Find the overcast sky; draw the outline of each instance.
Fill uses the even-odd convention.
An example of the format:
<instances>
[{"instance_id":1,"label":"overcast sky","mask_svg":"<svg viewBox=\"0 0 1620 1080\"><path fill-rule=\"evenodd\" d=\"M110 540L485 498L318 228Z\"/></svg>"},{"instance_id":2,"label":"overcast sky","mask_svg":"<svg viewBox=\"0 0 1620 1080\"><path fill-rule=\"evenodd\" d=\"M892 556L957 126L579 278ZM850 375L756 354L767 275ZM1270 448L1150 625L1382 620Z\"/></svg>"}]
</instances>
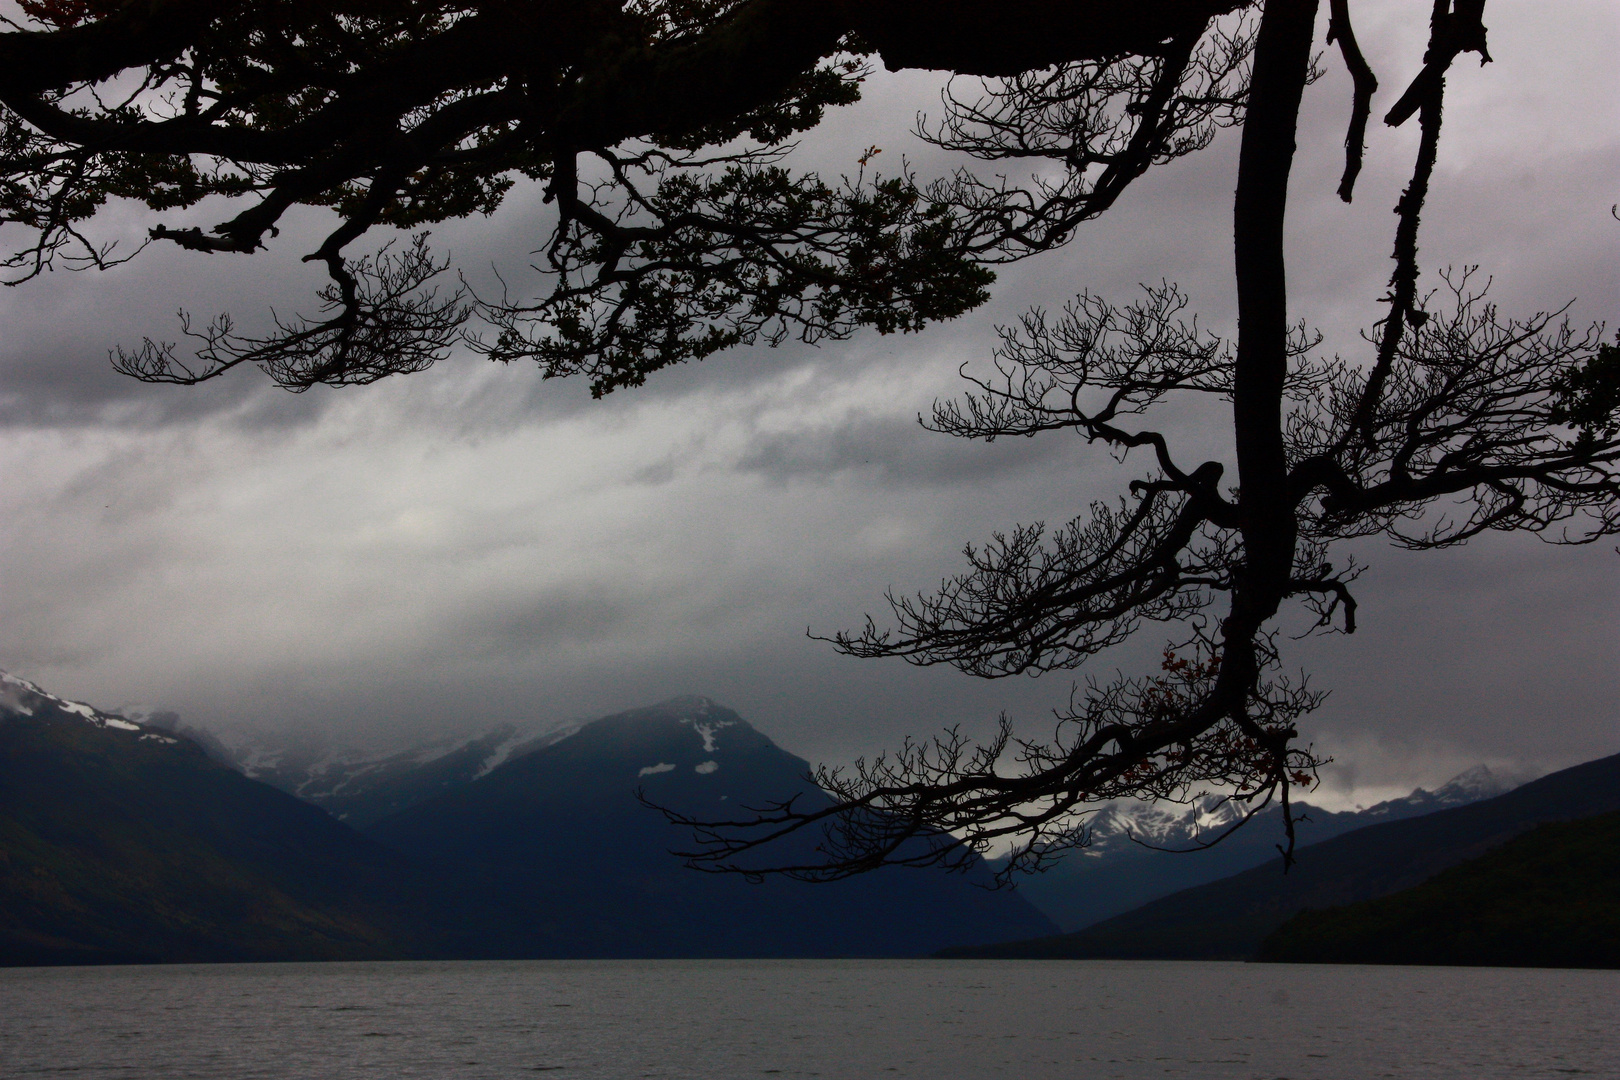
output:
<instances>
[{"instance_id":1,"label":"overcast sky","mask_svg":"<svg viewBox=\"0 0 1620 1080\"><path fill-rule=\"evenodd\" d=\"M0 667L99 706L139 701L216 730L248 732L311 724L353 743L391 743L512 721L583 719L689 692L713 696L804 757L840 761L955 722L979 731L1003 708L1034 733L1070 693L1070 674L985 682L942 670L840 658L804 632L829 633L881 612L883 589L924 590L960 567L960 546L1021 521L1063 522L1138 474L1062 435L984 447L920 430L916 415L958 390L957 366L986 358L994 324L1087 289L1127 301L1140 281L1178 280L1211 326L1231 326L1229 218L1237 135L1228 132L1210 149L1151 173L1063 252L1005 270L988 307L914 337L863 336L815 349L746 350L656 375L645 388L592 403L585 388L460 355L426 373L366 388L287 395L249 371L199 389L138 386L108 370L108 345L173 335L176 307L255 320L304 305L319 280L300 262L319 220L292 223L267 254L206 257L161 247L104 276L55 274L0 296ZM1306 733L1335 757L1330 795L1360 801L1442 779L1475 762L1547 769L1620 750L1619 562L1612 544L1573 550L1496 536L1451 553L1412 555L1365 543L1361 632L1297 646L1287 655L1333 693ZM1422 244L1424 269L1480 263L1505 311L1526 314L1574 299L1574 320L1620 322L1620 221L1620 8L1610 0L1491 0L1491 66L1458 62ZM1290 203L1291 307L1329 334L1325 349L1355 356L1388 277L1394 202L1410 167L1415 131L1374 127L1355 205L1334 198L1349 92L1336 55L1324 56L1325 77L1309 91ZM862 104L835 113L800 154L805 166L844 172L868 144L932 170L942 159L908 135L916 110L936 110L940 79L912 72L872 78ZM520 270L543 236L545 216L534 191L514 194L500 214L439 229L434 238L476 282ZM1359 3L1358 32L1383 85L1374 115L1392 102L1421 57L1424 4ZM1219 413L1179 415L1175 427L1186 456L1224 453ZM1097 676L1138 669L1164 642L1152 633L1094 665ZM138 236L151 220L116 208L99 223L104 234ZM212 224L222 215L207 207L173 225Z\"/></svg>"}]
</instances>

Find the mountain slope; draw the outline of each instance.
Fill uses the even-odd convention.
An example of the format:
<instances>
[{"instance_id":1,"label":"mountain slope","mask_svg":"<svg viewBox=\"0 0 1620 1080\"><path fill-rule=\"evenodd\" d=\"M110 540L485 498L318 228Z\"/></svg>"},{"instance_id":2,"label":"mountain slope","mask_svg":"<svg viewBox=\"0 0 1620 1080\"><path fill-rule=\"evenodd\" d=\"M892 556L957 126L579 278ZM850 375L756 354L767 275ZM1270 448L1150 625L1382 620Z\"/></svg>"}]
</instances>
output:
<instances>
[{"instance_id":1,"label":"mountain slope","mask_svg":"<svg viewBox=\"0 0 1620 1080\"><path fill-rule=\"evenodd\" d=\"M0 673L0 965L28 964L357 958L442 953L424 911L428 886L399 855L354 832L319 810L210 760L202 748L190 741L46 693L31 683Z\"/></svg>"},{"instance_id":2,"label":"mountain slope","mask_svg":"<svg viewBox=\"0 0 1620 1080\"><path fill-rule=\"evenodd\" d=\"M483 883L527 904L535 927L537 955L618 956L920 956L951 942L1007 940L1056 928L1017 895L980 889L961 875L897 868L843 882L817 886L772 878L761 884L688 870L668 852L689 842L689 836L635 800L638 785L652 802L708 817L798 793L807 801L825 797L807 782L808 763L783 751L732 712L702 698L685 698L595 721L555 744L499 767L483 778L379 823L368 833L407 854L464 873L473 868Z\"/></svg>"},{"instance_id":3,"label":"mountain slope","mask_svg":"<svg viewBox=\"0 0 1620 1080\"><path fill-rule=\"evenodd\" d=\"M1377 824L1299 849L1297 865L1284 876L1278 860L1218 881L1182 891L1072 934L996 947L947 950L952 956L1166 958L1249 958L1269 934L1301 909L1333 907L1379 897L1419 884L1440 871L1485 853L1542 822L1570 820L1620 810L1620 754L1554 773L1495 798L1407 820Z\"/></svg>"},{"instance_id":4,"label":"mountain slope","mask_svg":"<svg viewBox=\"0 0 1620 1080\"><path fill-rule=\"evenodd\" d=\"M1230 804L1207 798L1183 809L1172 804L1119 803L1108 806L1090 821L1090 845L1074 852L1047 871L1020 882L1019 890L1066 931L1078 930L1186 888L1215 881L1274 860L1283 831L1279 808L1268 809L1214 847L1199 851L1196 845L1220 835L1239 815ZM1375 823L1407 819L1509 792L1517 783L1480 765L1456 777L1432 793L1420 788L1407 796L1353 812L1333 812L1302 803L1294 805L1300 846L1316 843Z\"/></svg>"},{"instance_id":5,"label":"mountain slope","mask_svg":"<svg viewBox=\"0 0 1620 1080\"><path fill-rule=\"evenodd\" d=\"M1542 825L1493 851L1445 871L1415 888L1345 907L1298 913L1262 943L1257 959L1282 962L1577 967L1620 967L1620 812L1577 821Z\"/></svg>"}]
</instances>

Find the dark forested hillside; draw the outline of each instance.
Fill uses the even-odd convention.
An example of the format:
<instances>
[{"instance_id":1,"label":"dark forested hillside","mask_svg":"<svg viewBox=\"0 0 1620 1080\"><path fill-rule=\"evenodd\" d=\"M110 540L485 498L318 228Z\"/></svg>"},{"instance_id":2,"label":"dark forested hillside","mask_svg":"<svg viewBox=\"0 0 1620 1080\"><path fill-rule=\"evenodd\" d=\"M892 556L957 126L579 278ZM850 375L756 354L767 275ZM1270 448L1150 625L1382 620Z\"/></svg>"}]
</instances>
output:
<instances>
[{"instance_id":1,"label":"dark forested hillside","mask_svg":"<svg viewBox=\"0 0 1620 1080\"><path fill-rule=\"evenodd\" d=\"M1577 821L1545 824L1478 858L1445 871L1421 885L1382 898L1338 908L1300 912L1264 941L1257 959L1284 962L1586 967L1620 967L1620 812Z\"/></svg>"},{"instance_id":2,"label":"dark forested hillside","mask_svg":"<svg viewBox=\"0 0 1620 1080\"><path fill-rule=\"evenodd\" d=\"M454 757L455 778L426 773L443 791L359 833L323 810L229 768L184 735L64 700L21 680L0 674L0 964L428 957L655 956L912 956L957 944L956 955L1175 957L1251 957L1268 936L1267 958L1405 962L1610 964L1615 948L1616 853L1620 844L1620 756L1588 763L1472 805L1382 823L1303 848L1290 875L1269 864L1167 897L1067 936L1019 895L985 890L986 867L963 874L895 868L826 885L697 873L671 854L690 838L636 798L709 819L795 795L807 805L827 797L807 779L808 768L733 713L703 698L683 698L596 721L477 776L482 744ZM388 783L410 786L410 770L399 768ZM1531 828L1603 814L1578 826Z\"/></svg>"},{"instance_id":3,"label":"dark forested hillside","mask_svg":"<svg viewBox=\"0 0 1620 1080\"><path fill-rule=\"evenodd\" d=\"M427 882L400 856L337 822L325 812L218 764L190 740L54 697L19 679L0 677L0 964L25 964L363 958L442 953L447 947L426 913L433 902Z\"/></svg>"}]
</instances>

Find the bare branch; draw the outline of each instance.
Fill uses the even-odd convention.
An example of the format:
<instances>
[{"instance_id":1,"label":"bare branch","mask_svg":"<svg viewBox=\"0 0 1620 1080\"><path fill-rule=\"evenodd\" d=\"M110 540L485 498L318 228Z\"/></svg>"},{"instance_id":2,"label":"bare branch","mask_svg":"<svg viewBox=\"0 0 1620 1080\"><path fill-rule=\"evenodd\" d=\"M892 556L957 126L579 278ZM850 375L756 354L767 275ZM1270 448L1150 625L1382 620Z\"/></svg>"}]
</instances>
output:
<instances>
[{"instance_id":1,"label":"bare branch","mask_svg":"<svg viewBox=\"0 0 1620 1080\"><path fill-rule=\"evenodd\" d=\"M1323 366L1328 378L1321 396L1298 407L1288 429L1297 485L1316 490L1316 500L1302 509L1306 531L1326 539L1383 532L1405 547L1451 547L1490 530L1530 531L1556 543L1589 543L1620 530L1620 391L1614 346L1601 344L1601 326L1578 332L1555 311L1521 320L1502 318L1468 271L1442 275L1451 302L1403 338L1389 365L1378 408L1363 419L1367 377L1341 361ZM1348 449L1345 434L1359 424L1361 437ZM1436 509L1447 499L1453 500L1449 512Z\"/></svg>"},{"instance_id":2,"label":"bare branch","mask_svg":"<svg viewBox=\"0 0 1620 1080\"><path fill-rule=\"evenodd\" d=\"M1352 112L1345 139L1346 163L1338 190L1339 197L1346 203L1352 202L1355 183L1363 164L1366 125L1370 117L1372 97L1378 87L1378 81L1360 50L1350 20L1348 0L1331 0L1327 40L1329 44L1338 43L1343 59L1353 81L1353 97Z\"/></svg>"},{"instance_id":3,"label":"bare branch","mask_svg":"<svg viewBox=\"0 0 1620 1080\"><path fill-rule=\"evenodd\" d=\"M424 370L447 353L459 339L470 309L461 290L442 297L436 288L423 288L448 265L433 258L424 233L397 254L385 248L378 256L348 264L338 261L329 266L335 282L322 291L324 319L276 320L276 333L263 337L239 336L229 315L221 315L201 329L194 329L190 317L181 312L183 333L197 344L190 360L181 360L175 344L146 340L139 349L114 351L114 369L146 382L190 385L212 379L241 364L256 364L284 388L299 392L317 384L363 385L390 375Z\"/></svg>"},{"instance_id":4,"label":"bare branch","mask_svg":"<svg viewBox=\"0 0 1620 1080\"><path fill-rule=\"evenodd\" d=\"M666 811L671 820L694 829L696 847L681 853L697 869L751 874L779 873L808 880L833 880L885 865L938 865L960 869L973 865L977 855L1015 837L1019 844L998 872L1002 882L1087 842L1086 821L1097 809L1122 796L1188 801L1203 797L1208 786L1223 789L1231 799L1258 809L1292 785L1310 785L1321 760L1290 744L1297 719L1318 705L1323 695L1282 679L1257 687L1252 717L1241 724L1207 718L1219 666L1205 644L1192 646L1190 657L1167 651L1159 676L1090 686L1059 713L1052 741L1036 743L1015 740L1005 714L990 742L974 746L955 729L925 744L907 742L896 753L857 763L851 771L821 769L813 778L831 801L811 806L796 801L755 808L754 815L727 822L701 821Z\"/></svg>"},{"instance_id":5,"label":"bare branch","mask_svg":"<svg viewBox=\"0 0 1620 1080\"><path fill-rule=\"evenodd\" d=\"M870 617L860 634L837 633L830 639L841 652L862 658L899 657L918 665L948 664L975 676L994 677L1072 667L1133 634L1143 621L1174 622L1188 619L1209 605L1212 593L1228 589L1234 552L1221 535L1202 530L1203 520L1191 500L1148 491L1134 503L1093 504L1089 518L1078 518L1054 533L1048 545L1043 525L1021 526L1010 535L997 534L983 550L969 545L964 552L972 570L942 583L936 595L888 596L898 630L880 629Z\"/></svg>"}]
</instances>

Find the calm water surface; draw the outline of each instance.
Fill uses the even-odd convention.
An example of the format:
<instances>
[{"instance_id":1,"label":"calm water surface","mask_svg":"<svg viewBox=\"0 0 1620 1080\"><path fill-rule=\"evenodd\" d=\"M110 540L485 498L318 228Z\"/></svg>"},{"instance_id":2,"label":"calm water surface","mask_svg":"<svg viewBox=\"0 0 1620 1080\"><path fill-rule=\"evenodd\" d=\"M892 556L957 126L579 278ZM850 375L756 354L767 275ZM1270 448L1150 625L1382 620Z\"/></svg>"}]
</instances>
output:
<instances>
[{"instance_id":1,"label":"calm water surface","mask_svg":"<svg viewBox=\"0 0 1620 1080\"><path fill-rule=\"evenodd\" d=\"M1143 1078L1346 1080L1370 1078L1620 1077L1620 972L1287 966L1199 963L951 961L512 962L240 965L0 970L0 1075L232 1080L251 1078L505 1078L554 1072L559 1078L926 1077L932 1080Z\"/></svg>"}]
</instances>

